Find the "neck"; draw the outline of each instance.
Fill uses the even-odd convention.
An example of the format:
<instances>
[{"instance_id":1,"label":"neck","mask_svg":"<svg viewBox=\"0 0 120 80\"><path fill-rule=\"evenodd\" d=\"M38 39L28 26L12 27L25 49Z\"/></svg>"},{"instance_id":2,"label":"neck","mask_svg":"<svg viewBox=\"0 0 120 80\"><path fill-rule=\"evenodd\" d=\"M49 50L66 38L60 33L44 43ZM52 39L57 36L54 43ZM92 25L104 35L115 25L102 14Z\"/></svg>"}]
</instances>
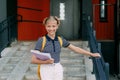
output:
<instances>
[{"instance_id":1,"label":"neck","mask_svg":"<svg viewBox=\"0 0 120 80\"><path fill-rule=\"evenodd\" d=\"M55 39L55 34L53 35L47 34L51 39Z\"/></svg>"}]
</instances>

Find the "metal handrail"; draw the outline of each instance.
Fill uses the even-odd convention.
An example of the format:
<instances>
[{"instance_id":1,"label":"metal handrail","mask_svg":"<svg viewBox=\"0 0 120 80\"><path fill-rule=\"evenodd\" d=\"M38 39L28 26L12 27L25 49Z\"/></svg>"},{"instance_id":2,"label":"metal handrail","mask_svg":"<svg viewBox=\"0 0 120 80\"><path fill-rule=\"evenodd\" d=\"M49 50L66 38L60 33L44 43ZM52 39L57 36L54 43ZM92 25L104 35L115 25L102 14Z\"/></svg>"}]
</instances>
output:
<instances>
[{"instance_id":1,"label":"metal handrail","mask_svg":"<svg viewBox=\"0 0 120 80\"><path fill-rule=\"evenodd\" d=\"M4 20L0 22L0 39L1 37L0 42L0 59L1 57L1 51L6 47L12 42L12 39L13 41L16 37L13 35L12 30L15 30L12 28L11 30L11 27L16 25L17 23L16 15L12 16L11 16ZM7 35L7 36L6 37L6 35ZM4 38L4 36L5 36L5 37Z\"/></svg>"},{"instance_id":2,"label":"metal handrail","mask_svg":"<svg viewBox=\"0 0 120 80\"><path fill-rule=\"evenodd\" d=\"M1 32L7 28L11 25L15 23L16 21L17 23L17 20L13 21L11 20L14 19L15 16L11 16L6 19L0 22L0 32Z\"/></svg>"},{"instance_id":3,"label":"metal handrail","mask_svg":"<svg viewBox=\"0 0 120 80\"><path fill-rule=\"evenodd\" d=\"M20 17L20 20L17 21L22 22L31 22L38 23L42 23L42 21L34 20L26 19L28 20L24 19L23 20L23 16L19 14L18 17ZM35 11L42 12L43 10L42 9L38 9L27 7L21 6L17 6L17 8L21 8L22 9Z\"/></svg>"},{"instance_id":4,"label":"metal handrail","mask_svg":"<svg viewBox=\"0 0 120 80\"><path fill-rule=\"evenodd\" d=\"M104 61L100 48L100 46L96 39L94 32L94 31L91 25L90 26L91 23L89 19L87 19L86 22L87 30L89 39L88 37L88 40L91 52L96 53L100 53L101 57L102 58L92 58L93 64L93 73L95 74L96 78L96 80L109 80L109 64Z\"/></svg>"},{"instance_id":5,"label":"metal handrail","mask_svg":"<svg viewBox=\"0 0 120 80\"><path fill-rule=\"evenodd\" d=\"M29 7L17 6L19 8L29 10L40 11L40 12L44 10L32 8Z\"/></svg>"},{"instance_id":6,"label":"metal handrail","mask_svg":"<svg viewBox=\"0 0 120 80\"><path fill-rule=\"evenodd\" d=\"M23 16L19 14L16 16L20 17L18 18L18 22L31 22L38 23L42 23L42 21L33 20L29 20L27 19L28 20L23 19ZM20 19L19 20L19 18L20 18Z\"/></svg>"}]
</instances>

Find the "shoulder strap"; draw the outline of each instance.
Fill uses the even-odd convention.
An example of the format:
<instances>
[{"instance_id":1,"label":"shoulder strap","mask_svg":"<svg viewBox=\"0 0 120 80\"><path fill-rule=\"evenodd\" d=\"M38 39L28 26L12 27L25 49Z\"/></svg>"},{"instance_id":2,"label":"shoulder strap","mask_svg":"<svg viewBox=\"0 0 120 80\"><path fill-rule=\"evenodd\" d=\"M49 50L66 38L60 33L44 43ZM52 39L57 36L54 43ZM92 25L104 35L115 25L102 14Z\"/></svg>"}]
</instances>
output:
<instances>
[{"instance_id":1,"label":"shoulder strap","mask_svg":"<svg viewBox=\"0 0 120 80\"><path fill-rule=\"evenodd\" d=\"M46 37L45 36L41 37L43 38L41 50L40 48L40 51L43 51L44 48L46 43ZM41 80L40 71L40 64L38 64L38 67L37 72L39 80Z\"/></svg>"},{"instance_id":2,"label":"shoulder strap","mask_svg":"<svg viewBox=\"0 0 120 80\"><path fill-rule=\"evenodd\" d=\"M63 44L63 43L62 39L59 35L58 38L61 48Z\"/></svg>"},{"instance_id":3,"label":"shoulder strap","mask_svg":"<svg viewBox=\"0 0 120 80\"><path fill-rule=\"evenodd\" d=\"M43 38L41 50L40 48L40 51L43 51L44 48L46 43L46 37L45 36L41 37Z\"/></svg>"}]
</instances>

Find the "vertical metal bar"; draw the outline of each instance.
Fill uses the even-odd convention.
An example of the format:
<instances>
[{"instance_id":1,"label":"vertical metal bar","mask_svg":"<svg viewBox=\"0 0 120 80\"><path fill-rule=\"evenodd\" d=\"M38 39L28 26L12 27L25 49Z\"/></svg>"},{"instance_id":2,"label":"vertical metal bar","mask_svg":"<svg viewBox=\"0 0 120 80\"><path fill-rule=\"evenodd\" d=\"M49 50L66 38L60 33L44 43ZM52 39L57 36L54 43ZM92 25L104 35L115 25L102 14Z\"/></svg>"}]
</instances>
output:
<instances>
[{"instance_id":1,"label":"vertical metal bar","mask_svg":"<svg viewBox=\"0 0 120 80\"><path fill-rule=\"evenodd\" d=\"M93 30L95 27L95 5L93 3Z\"/></svg>"},{"instance_id":2,"label":"vertical metal bar","mask_svg":"<svg viewBox=\"0 0 120 80\"><path fill-rule=\"evenodd\" d=\"M119 71L118 76L120 79L120 40L119 42L119 50L118 54L119 58Z\"/></svg>"}]
</instances>

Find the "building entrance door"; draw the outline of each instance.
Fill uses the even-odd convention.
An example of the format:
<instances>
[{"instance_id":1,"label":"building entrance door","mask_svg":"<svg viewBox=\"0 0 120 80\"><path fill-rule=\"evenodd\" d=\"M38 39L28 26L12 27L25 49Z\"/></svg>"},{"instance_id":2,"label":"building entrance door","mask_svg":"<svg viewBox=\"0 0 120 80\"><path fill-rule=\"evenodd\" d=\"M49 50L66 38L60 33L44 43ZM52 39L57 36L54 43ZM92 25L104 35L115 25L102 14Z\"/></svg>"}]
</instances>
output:
<instances>
[{"instance_id":1,"label":"building entrance door","mask_svg":"<svg viewBox=\"0 0 120 80\"><path fill-rule=\"evenodd\" d=\"M61 22L60 26L57 33L62 36L69 40L75 40L79 39L81 35L80 34L80 29L81 25L80 27L81 21L80 22L81 18L80 14L81 16L80 8L81 10L80 4L80 0L51 0L51 13L50 13L51 15L58 16L60 18Z\"/></svg>"},{"instance_id":2,"label":"building entrance door","mask_svg":"<svg viewBox=\"0 0 120 80\"><path fill-rule=\"evenodd\" d=\"M114 13L115 15L114 10L114 5L110 4L94 4L93 7L93 25L96 32L96 36L97 40L114 40Z\"/></svg>"},{"instance_id":3,"label":"building entrance door","mask_svg":"<svg viewBox=\"0 0 120 80\"><path fill-rule=\"evenodd\" d=\"M18 17L18 40L36 40L43 35L46 34L46 31L42 24L43 19L47 16L49 16L50 12L50 0L18 0L17 10L18 12L17 11Z\"/></svg>"}]
</instances>

